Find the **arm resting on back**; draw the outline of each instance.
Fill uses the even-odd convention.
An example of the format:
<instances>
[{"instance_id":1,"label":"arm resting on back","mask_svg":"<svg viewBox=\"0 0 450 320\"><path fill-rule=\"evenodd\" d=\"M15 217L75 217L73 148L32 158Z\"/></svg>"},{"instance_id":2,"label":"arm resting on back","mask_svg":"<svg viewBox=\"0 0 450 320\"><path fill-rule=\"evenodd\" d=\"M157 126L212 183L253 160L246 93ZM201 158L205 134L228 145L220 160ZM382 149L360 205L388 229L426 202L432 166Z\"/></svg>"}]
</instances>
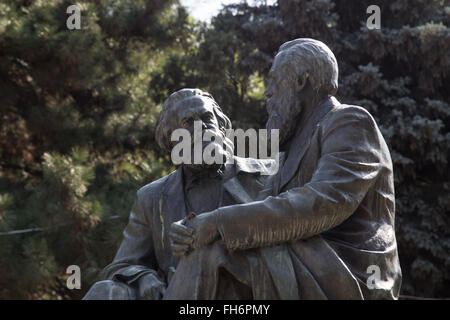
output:
<instances>
[{"instance_id":1,"label":"arm resting on back","mask_svg":"<svg viewBox=\"0 0 450 320\"><path fill-rule=\"evenodd\" d=\"M302 186L290 189L276 196L271 196L262 201L225 207L218 209L219 219L219 231L228 248L232 250L268 246L298 239L305 238L324 232L340 224L354 212L365 196L368 190L378 177L381 170L389 165L386 155L387 150L380 132L371 116L359 108L351 107L337 110L325 120L320 130L321 155L311 181Z\"/></svg>"}]
</instances>

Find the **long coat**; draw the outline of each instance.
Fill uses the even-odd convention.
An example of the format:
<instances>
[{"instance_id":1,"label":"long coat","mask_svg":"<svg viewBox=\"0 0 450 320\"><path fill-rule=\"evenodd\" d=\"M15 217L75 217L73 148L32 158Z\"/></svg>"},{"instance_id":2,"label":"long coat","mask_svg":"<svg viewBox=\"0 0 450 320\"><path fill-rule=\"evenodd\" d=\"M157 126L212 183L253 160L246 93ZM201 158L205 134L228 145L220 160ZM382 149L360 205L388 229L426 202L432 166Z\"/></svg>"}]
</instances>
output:
<instances>
[{"instance_id":1,"label":"long coat","mask_svg":"<svg viewBox=\"0 0 450 320\"><path fill-rule=\"evenodd\" d=\"M369 113L361 107L341 104L332 96L316 108L304 126L297 131L278 173L270 179L272 194L261 197L255 202L219 208L219 229L228 251L242 251L260 247L279 298L292 299L319 299L323 298L342 299L378 298L397 299L401 283L401 275L394 227L395 207L393 169L389 151L384 139L375 121Z\"/></svg>"},{"instance_id":2,"label":"long coat","mask_svg":"<svg viewBox=\"0 0 450 320\"><path fill-rule=\"evenodd\" d=\"M168 234L171 224L184 218L187 214L185 203L183 174L182 169L179 168L170 174L139 189L135 202L131 211L128 224L123 233L123 240L112 263L105 267L102 273L102 278L106 280L113 280L131 284L145 274L152 273L167 283L170 277L177 266L179 259L172 255ZM257 196L264 186L268 175L274 162L269 159L267 160L246 159L238 157L233 157L234 162L227 162L223 183L224 189L236 203L241 203Z\"/></svg>"}]
</instances>

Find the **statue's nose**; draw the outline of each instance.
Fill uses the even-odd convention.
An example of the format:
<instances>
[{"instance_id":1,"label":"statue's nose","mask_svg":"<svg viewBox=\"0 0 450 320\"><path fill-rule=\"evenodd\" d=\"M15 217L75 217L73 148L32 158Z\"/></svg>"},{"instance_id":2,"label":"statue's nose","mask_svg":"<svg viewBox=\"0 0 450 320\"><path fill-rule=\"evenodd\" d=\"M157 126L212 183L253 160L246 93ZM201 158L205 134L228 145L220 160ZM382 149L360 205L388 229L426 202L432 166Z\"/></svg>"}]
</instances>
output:
<instances>
[{"instance_id":1,"label":"statue's nose","mask_svg":"<svg viewBox=\"0 0 450 320\"><path fill-rule=\"evenodd\" d=\"M198 116L195 120L196 122L200 122L201 126L201 129L204 130L208 128L207 124L199 117Z\"/></svg>"}]
</instances>

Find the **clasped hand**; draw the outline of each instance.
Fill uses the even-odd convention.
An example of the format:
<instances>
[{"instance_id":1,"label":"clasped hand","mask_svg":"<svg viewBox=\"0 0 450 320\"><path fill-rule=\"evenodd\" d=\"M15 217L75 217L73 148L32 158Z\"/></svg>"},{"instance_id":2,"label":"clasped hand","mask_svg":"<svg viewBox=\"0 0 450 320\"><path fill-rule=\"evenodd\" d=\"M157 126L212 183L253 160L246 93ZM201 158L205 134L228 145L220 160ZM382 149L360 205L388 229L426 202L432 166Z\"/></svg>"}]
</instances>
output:
<instances>
[{"instance_id":1,"label":"clasped hand","mask_svg":"<svg viewBox=\"0 0 450 320\"><path fill-rule=\"evenodd\" d=\"M218 215L218 211L213 211L211 212L204 213L191 217L185 218L179 221L172 223L169 234L169 236L171 243L171 249L173 254L180 257L186 255L191 251L207 245L213 242L219 238L218 225L217 221Z\"/></svg>"}]
</instances>

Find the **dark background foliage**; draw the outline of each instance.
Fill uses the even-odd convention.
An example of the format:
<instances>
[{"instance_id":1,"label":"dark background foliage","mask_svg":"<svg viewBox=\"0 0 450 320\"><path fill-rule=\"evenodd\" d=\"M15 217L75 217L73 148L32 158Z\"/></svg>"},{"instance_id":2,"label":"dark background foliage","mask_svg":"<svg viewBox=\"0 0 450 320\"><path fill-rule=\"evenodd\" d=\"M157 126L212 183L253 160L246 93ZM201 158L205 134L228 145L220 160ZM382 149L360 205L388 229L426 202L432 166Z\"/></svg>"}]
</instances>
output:
<instances>
[{"instance_id":1,"label":"dark background foliage","mask_svg":"<svg viewBox=\"0 0 450 320\"><path fill-rule=\"evenodd\" d=\"M395 168L396 202L396 227L403 277L402 297L450 297L450 239L449 235L450 187L448 166L450 139L449 79L450 75L450 1L434 0L376 0L381 10L381 30L368 30L366 9L374 1L324 0L280 0L274 5L266 5L264 1L227 6L207 24L192 20L182 6L173 1L155 0L133 0L77 1L82 13L82 29L71 31L66 28L67 8L72 1L57 0L45 1L8 0L0 2L0 299L80 299L98 277L100 270L111 261L120 242L136 190L141 186L169 172L172 168L169 159L157 146L154 139L154 129L161 104L170 93L183 87L198 87L211 93L233 121L234 128L263 128L267 118L263 93L266 76L274 55L283 42L300 37L311 37L325 42L335 53L340 67L338 99L343 103L362 105L374 115L390 148ZM82 290L67 290L66 267L75 264L82 269ZM28 232L10 234L14 230L28 230Z\"/></svg>"}]
</instances>

